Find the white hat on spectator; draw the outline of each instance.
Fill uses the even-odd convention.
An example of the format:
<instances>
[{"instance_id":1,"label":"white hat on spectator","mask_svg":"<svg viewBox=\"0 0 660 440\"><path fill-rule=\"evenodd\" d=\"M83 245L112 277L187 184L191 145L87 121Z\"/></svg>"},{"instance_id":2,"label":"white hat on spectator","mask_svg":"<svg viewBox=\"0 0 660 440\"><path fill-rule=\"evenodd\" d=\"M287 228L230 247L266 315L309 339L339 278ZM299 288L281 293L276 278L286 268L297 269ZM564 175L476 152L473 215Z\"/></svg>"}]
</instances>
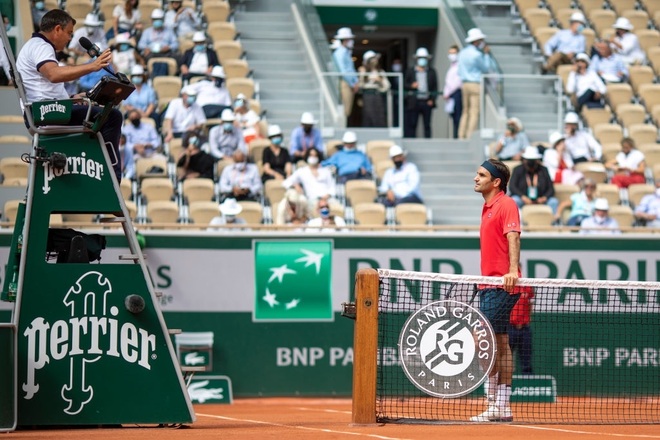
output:
<instances>
[{"instance_id":1,"label":"white hat on spectator","mask_svg":"<svg viewBox=\"0 0 660 440\"><path fill-rule=\"evenodd\" d=\"M428 51L425 47L421 47L417 49L415 54L415 58L431 58L431 56Z\"/></svg>"},{"instance_id":2,"label":"white hat on spectator","mask_svg":"<svg viewBox=\"0 0 660 440\"><path fill-rule=\"evenodd\" d=\"M222 66L217 65L213 67L211 72L211 76L217 78L225 78L225 74L224 69Z\"/></svg>"},{"instance_id":3,"label":"white hat on spectator","mask_svg":"<svg viewBox=\"0 0 660 440\"><path fill-rule=\"evenodd\" d=\"M242 206L233 198L228 198L223 201L223 203L219 205L219 209L222 214L229 216L234 216L242 212Z\"/></svg>"},{"instance_id":4,"label":"white hat on spectator","mask_svg":"<svg viewBox=\"0 0 660 440\"><path fill-rule=\"evenodd\" d=\"M380 56L379 54L371 50L369 50L365 52L363 56L363 62L366 63L369 59Z\"/></svg>"},{"instance_id":5,"label":"white hat on spectator","mask_svg":"<svg viewBox=\"0 0 660 440\"><path fill-rule=\"evenodd\" d=\"M235 120L235 116L232 110L227 108L222 111L220 119L224 122L232 122Z\"/></svg>"},{"instance_id":6,"label":"white hat on spectator","mask_svg":"<svg viewBox=\"0 0 660 440\"><path fill-rule=\"evenodd\" d=\"M403 149L398 145L392 145L389 150L389 154L390 158L401 155L405 155L405 153Z\"/></svg>"},{"instance_id":7,"label":"white hat on spectator","mask_svg":"<svg viewBox=\"0 0 660 440\"><path fill-rule=\"evenodd\" d=\"M342 141L345 145L346 143L350 144L358 142L357 141L357 137L355 132L351 131L346 131L342 137Z\"/></svg>"},{"instance_id":8,"label":"white hat on spectator","mask_svg":"<svg viewBox=\"0 0 660 440\"><path fill-rule=\"evenodd\" d=\"M99 20L98 14L90 13L88 14L87 14L84 21L84 25L86 26L95 27L99 27L103 25L103 22Z\"/></svg>"},{"instance_id":9,"label":"white hat on spectator","mask_svg":"<svg viewBox=\"0 0 660 440\"><path fill-rule=\"evenodd\" d=\"M533 146L526 146L523 153L521 158L528 160L541 160L542 156L539 151L537 147Z\"/></svg>"},{"instance_id":10,"label":"white hat on spectator","mask_svg":"<svg viewBox=\"0 0 660 440\"><path fill-rule=\"evenodd\" d=\"M136 64L131 69L131 76L135 76L144 75L144 69L142 65Z\"/></svg>"},{"instance_id":11,"label":"white hat on spectator","mask_svg":"<svg viewBox=\"0 0 660 440\"><path fill-rule=\"evenodd\" d=\"M549 137L549 142L550 146L554 147L560 141L565 139L565 136L561 133L556 131L552 133L551 133Z\"/></svg>"},{"instance_id":12,"label":"white hat on spectator","mask_svg":"<svg viewBox=\"0 0 660 440\"><path fill-rule=\"evenodd\" d=\"M575 13L571 14L569 21L572 22L579 22L583 24L586 24L586 20L584 14L580 12L573 12Z\"/></svg>"},{"instance_id":13,"label":"white hat on spectator","mask_svg":"<svg viewBox=\"0 0 660 440\"><path fill-rule=\"evenodd\" d=\"M479 28L473 28L468 30L468 32L467 36L465 40L466 43L471 43L479 40L483 40L487 37L486 36Z\"/></svg>"},{"instance_id":14,"label":"white hat on spectator","mask_svg":"<svg viewBox=\"0 0 660 440\"><path fill-rule=\"evenodd\" d=\"M590 60L589 56L585 53L578 53L580 54L576 55L576 61L582 61L588 64L590 64Z\"/></svg>"},{"instance_id":15,"label":"white hat on spectator","mask_svg":"<svg viewBox=\"0 0 660 440\"><path fill-rule=\"evenodd\" d=\"M352 30L348 27L343 27L339 29L338 28L337 34L333 37L338 40L353 39L355 38L355 36L352 32Z\"/></svg>"},{"instance_id":16,"label":"white hat on spectator","mask_svg":"<svg viewBox=\"0 0 660 440\"><path fill-rule=\"evenodd\" d=\"M268 125L267 136L269 138L282 135L282 131L280 126L276 124Z\"/></svg>"},{"instance_id":17,"label":"white hat on spectator","mask_svg":"<svg viewBox=\"0 0 660 440\"><path fill-rule=\"evenodd\" d=\"M605 198L597 198L594 202L594 209L597 210L608 211L609 209L609 204L607 199Z\"/></svg>"},{"instance_id":18,"label":"white hat on spectator","mask_svg":"<svg viewBox=\"0 0 660 440\"><path fill-rule=\"evenodd\" d=\"M195 96L197 95L197 91L194 87L188 86L186 86L182 88L181 93L190 96Z\"/></svg>"},{"instance_id":19,"label":"white hat on spectator","mask_svg":"<svg viewBox=\"0 0 660 440\"><path fill-rule=\"evenodd\" d=\"M619 17L616 21L613 26L613 28L618 29L622 29L624 30L631 31L635 28L634 27L631 22L627 18L623 17Z\"/></svg>"},{"instance_id":20,"label":"white hat on spectator","mask_svg":"<svg viewBox=\"0 0 660 440\"><path fill-rule=\"evenodd\" d=\"M579 116L574 112L569 112L565 115L564 122L566 124L579 124Z\"/></svg>"},{"instance_id":21,"label":"white hat on spectator","mask_svg":"<svg viewBox=\"0 0 660 440\"><path fill-rule=\"evenodd\" d=\"M192 38L192 42L198 43L199 42L206 42L207 39L205 34L201 31L198 31L194 33Z\"/></svg>"},{"instance_id":22,"label":"white hat on spectator","mask_svg":"<svg viewBox=\"0 0 660 440\"><path fill-rule=\"evenodd\" d=\"M304 125L313 125L317 123L317 122L314 118L313 114L310 112L304 112L301 117L300 123Z\"/></svg>"},{"instance_id":23,"label":"white hat on spectator","mask_svg":"<svg viewBox=\"0 0 660 440\"><path fill-rule=\"evenodd\" d=\"M164 17L164 11L162 10L163 9L157 8L152 11L151 16L152 19L163 19Z\"/></svg>"}]
</instances>

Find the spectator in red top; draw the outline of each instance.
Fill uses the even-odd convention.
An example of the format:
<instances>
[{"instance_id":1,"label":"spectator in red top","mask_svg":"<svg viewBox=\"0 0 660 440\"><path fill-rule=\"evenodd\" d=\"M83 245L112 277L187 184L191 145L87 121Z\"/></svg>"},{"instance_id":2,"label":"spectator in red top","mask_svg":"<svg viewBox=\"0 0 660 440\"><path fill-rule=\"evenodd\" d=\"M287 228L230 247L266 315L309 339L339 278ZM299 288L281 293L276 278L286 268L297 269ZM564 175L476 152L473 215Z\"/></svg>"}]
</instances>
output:
<instances>
[{"instance_id":1,"label":"spectator in red top","mask_svg":"<svg viewBox=\"0 0 660 440\"><path fill-rule=\"evenodd\" d=\"M510 403L513 362L507 331L511 312L520 295L516 285L521 273L519 264L520 256L520 214L515 201L506 195L510 172L505 164L495 159L489 159L480 166L474 179L474 190L483 196L485 203L483 207L480 230L481 270L482 276L502 277L502 286L487 287L480 290L480 309L491 324L495 334L497 354L495 363L487 379L488 409L480 415L472 417L470 421L481 422L495 421L508 422L513 421Z\"/></svg>"},{"instance_id":2,"label":"spectator in red top","mask_svg":"<svg viewBox=\"0 0 660 440\"><path fill-rule=\"evenodd\" d=\"M522 292L518 301L514 307L510 315L510 321L508 330L509 344L513 355L517 353L517 361L518 371L522 374L526 375L533 374L532 363L532 334L530 326L532 306L532 301L535 295L530 287L529 290Z\"/></svg>"}]
</instances>

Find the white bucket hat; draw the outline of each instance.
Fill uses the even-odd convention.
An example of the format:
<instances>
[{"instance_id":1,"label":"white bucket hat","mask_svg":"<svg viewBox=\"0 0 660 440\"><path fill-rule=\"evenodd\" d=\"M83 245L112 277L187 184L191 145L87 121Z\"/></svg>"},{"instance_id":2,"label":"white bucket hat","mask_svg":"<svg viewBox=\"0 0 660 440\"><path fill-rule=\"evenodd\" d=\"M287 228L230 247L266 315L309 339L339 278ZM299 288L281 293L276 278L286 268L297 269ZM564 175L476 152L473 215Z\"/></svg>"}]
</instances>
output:
<instances>
[{"instance_id":1,"label":"white bucket hat","mask_svg":"<svg viewBox=\"0 0 660 440\"><path fill-rule=\"evenodd\" d=\"M624 30L631 31L635 28L634 27L631 22L627 18L623 17L619 17L616 21L613 26L613 28L618 29L622 29Z\"/></svg>"},{"instance_id":2,"label":"white bucket hat","mask_svg":"<svg viewBox=\"0 0 660 440\"><path fill-rule=\"evenodd\" d=\"M87 14L84 21L84 25L87 26L95 27L99 27L103 25L103 22L99 20L98 14L90 13L88 14Z\"/></svg>"},{"instance_id":3,"label":"white bucket hat","mask_svg":"<svg viewBox=\"0 0 660 440\"><path fill-rule=\"evenodd\" d=\"M231 122L235 121L235 116L232 110L227 108L222 111L220 119L224 122Z\"/></svg>"},{"instance_id":4,"label":"white bucket hat","mask_svg":"<svg viewBox=\"0 0 660 440\"><path fill-rule=\"evenodd\" d=\"M152 19L163 19L164 17L164 11L162 10L163 9L157 8L152 11L151 16Z\"/></svg>"},{"instance_id":5,"label":"white bucket hat","mask_svg":"<svg viewBox=\"0 0 660 440\"><path fill-rule=\"evenodd\" d=\"M554 132L550 134L549 139L549 144L553 147L560 141L564 139L565 139L565 137L562 133L558 132Z\"/></svg>"},{"instance_id":6,"label":"white bucket hat","mask_svg":"<svg viewBox=\"0 0 660 440\"><path fill-rule=\"evenodd\" d=\"M363 63L366 63L369 59L380 56L379 54L371 50L367 50L363 55Z\"/></svg>"},{"instance_id":7,"label":"white bucket hat","mask_svg":"<svg viewBox=\"0 0 660 440\"><path fill-rule=\"evenodd\" d=\"M242 206L235 200L237 199L229 198L224 200L224 201L219 207L220 212L225 215L230 216L234 216L242 212Z\"/></svg>"},{"instance_id":8,"label":"white bucket hat","mask_svg":"<svg viewBox=\"0 0 660 440\"><path fill-rule=\"evenodd\" d=\"M207 39L205 34L203 33L205 32L198 31L194 33L192 38L192 42L196 43L201 42L206 42Z\"/></svg>"},{"instance_id":9,"label":"white bucket hat","mask_svg":"<svg viewBox=\"0 0 660 440\"><path fill-rule=\"evenodd\" d=\"M523 160L524 159L531 160L541 160L542 156L539 152L538 148L534 146L527 146L524 151L522 155Z\"/></svg>"},{"instance_id":10,"label":"white bucket hat","mask_svg":"<svg viewBox=\"0 0 660 440\"><path fill-rule=\"evenodd\" d=\"M347 131L343 134L342 141L342 142L346 144L347 143L351 144L357 142L357 137L355 132L351 131Z\"/></svg>"},{"instance_id":11,"label":"white bucket hat","mask_svg":"<svg viewBox=\"0 0 660 440\"><path fill-rule=\"evenodd\" d=\"M390 158L392 158L396 156L403 155L405 154L404 150L398 145L392 145L389 150L389 154Z\"/></svg>"},{"instance_id":12,"label":"white bucket hat","mask_svg":"<svg viewBox=\"0 0 660 440\"><path fill-rule=\"evenodd\" d=\"M482 40L486 38L486 35L478 28L473 28L469 30L467 36L465 40L466 43L471 43L475 41Z\"/></svg>"},{"instance_id":13,"label":"white bucket hat","mask_svg":"<svg viewBox=\"0 0 660 440\"><path fill-rule=\"evenodd\" d=\"M594 203L594 208L595 210L599 210L608 211L609 209L609 204L607 199L605 198L597 198Z\"/></svg>"},{"instance_id":14,"label":"white bucket hat","mask_svg":"<svg viewBox=\"0 0 660 440\"><path fill-rule=\"evenodd\" d=\"M586 20L584 14L580 12L574 12L570 17L569 21L572 22L579 22L583 24L586 24Z\"/></svg>"},{"instance_id":15,"label":"white bucket hat","mask_svg":"<svg viewBox=\"0 0 660 440\"><path fill-rule=\"evenodd\" d=\"M421 47L417 49L415 54L415 58L431 58L431 56L426 48L422 47Z\"/></svg>"},{"instance_id":16,"label":"white bucket hat","mask_svg":"<svg viewBox=\"0 0 660 440\"><path fill-rule=\"evenodd\" d=\"M317 122L314 118L313 114L310 112L304 112L301 117L300 123L304 125L313 125L317 123Z\"/></svg>"},{"instance_id":17,"label":"white bucket hat","mask_svg":"<svg viewBox=\"0 0 660 440\"><path fill-rule=\"evenodd\" d=\"M574 112L569 112L565 115L564 122L566 124L579 124L579 116Z\"/></svg>"},{"instance_id":18,"label":"white bucket hat","mask_svg":"<svg viewBox=\"0 0 660 440\"><path fill-rule=\"evenodd\" d=\"M144 74L144 68L140 65L136 65L131 68L131 76L145 75Z\"/></svg>"},{"instance_id":19,"label":"white bucket hat","mask_svg":"<svg viewBox=\"0 0 660 440\"><path fill-rule=\"evenodd\" d=\"M181 93L184 94L191 96L195 96L197 95L197 91L194 87L186 86L182 88Z\"/></svg>"},{"instance_id":20,"label":"white bucket hat","mask_svg":"<svg viewBox=\"0 0 660 440\"><path fill-rule=\"evenodd\" d=\"M276 124L268 125L267 136L269 138L282 135L282 131L280 126Z\"/></svg>"},{"instance_id":21,"label":"white bucket hat","mask_svg":"<svg viewBox=\"0 0 660 440\"><path fill-rule=\"evenodd\" d=\"M339 29L338 28L337 34L333 37L338 40L353 39L355 38L355 35L353 34L351 29L347 27L343 27Z\"/></svg>"},{"instance_id":22,"label":"white bucket hat","mask_svg":"<svg viewBox=\"0 0 660 440\"><path fill-rule=\"evenodd\" d=\"M211 72L211 76L217 78L225 78L225 74L224 70L222 66L217 65L213 67Z\"/></svg>"},{"instance_id":23,"label":"white bucket hat","mask_svg":"<svg viewBox=\"0 0 660 440\"><path fill-rule=\"evenodd\" d=\"M590 60L589 56L585 53L580 53L575 57L576 61L583 61L587 63L588 64L590 64Z\"/></svg>"}]
</instances>

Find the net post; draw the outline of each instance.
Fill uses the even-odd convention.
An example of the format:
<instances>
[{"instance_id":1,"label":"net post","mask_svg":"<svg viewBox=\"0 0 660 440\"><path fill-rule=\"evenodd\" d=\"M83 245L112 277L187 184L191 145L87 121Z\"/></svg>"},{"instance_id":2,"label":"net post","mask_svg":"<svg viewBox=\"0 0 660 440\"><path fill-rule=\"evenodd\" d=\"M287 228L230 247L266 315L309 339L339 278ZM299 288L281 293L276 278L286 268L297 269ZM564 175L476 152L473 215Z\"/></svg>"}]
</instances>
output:
<instances>
[{"instance_id":1,"label":"net post","mask_svg":"<svg viewBox=\"0 0 660 440\"><path fill-rule=\"evenodd\" d=\"M373 269L360 269L356 274L355 286L356 298L356 314L354 336L354 354L352 400L352 424L376 424L376 383L377 361L378 327L378 310L379 276L377 271Z\"/></svg>"}]
</instances>

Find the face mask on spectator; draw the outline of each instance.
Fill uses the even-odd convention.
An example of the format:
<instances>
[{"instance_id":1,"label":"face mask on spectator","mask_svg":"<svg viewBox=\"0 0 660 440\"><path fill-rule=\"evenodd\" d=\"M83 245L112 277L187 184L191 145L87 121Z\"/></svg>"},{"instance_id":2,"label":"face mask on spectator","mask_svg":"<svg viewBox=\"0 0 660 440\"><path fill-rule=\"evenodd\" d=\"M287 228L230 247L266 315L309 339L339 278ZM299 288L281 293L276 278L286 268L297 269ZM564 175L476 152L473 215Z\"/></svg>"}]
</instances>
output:
<instances>
[{"instance_id":1,"label":"face mask on spectator","mask_svg":"<svg viewBox=\"0 0 660 440\"><path fill-rule=\"evenodd\" d=\"M271 138L271 141L273 144L278 146L282 144L283 140L283 137L279 136Z\"/></svg>"},{"instance_id":2,"label":"face mask on spectator","mask_svg":"<svg viewBox=\"0 0 660 440\"><path fill-rule=\"evenodd\" d=\"M136 76L131 78L132 83L136 85L139 85L143 83L143 78L140 76Z\"/></svg>"},{"instance_id":3,"label":"face mask on spectator","mask_svg":"<svg viewBox=\"0 0 660 440\"><path fill-rule=\"evenodd\" d=\"M45 2L40 1L35 3L35 8L39 10L44 10L45 8Z\"/></svg>"},{"instance_id":4,"label":"face mask on spectator","mask_svg":"<svg viewBox=\"0 0 660 440\"><path fill-rule=\"evenodd\" d=\"M130 122L134 127L138 128L140 126L141 122L140 118L133 118L135 119L131 119Z\"/></svg>"},{"instance_id":5,"label":"face mask on spectator","mask_svg":"<svg viewBox=\"0 0 660 440\"><path fill-rule=\"evenodd\" d=\"M456 62L458 58L458 54L454 53L450 53L449 55L448 53L448 60L453 63L454 62Z\"/></svg>"},{"instance_id":6,"label":"face mask on spectator","mask_svg":"<svg viewBox=\"0 0 660 440\"><path fill-rule=\"evenodd\" d=\"M88 35L92 35L94 33L95 29L94 27L86 26L86 31Z\"/></svg>"},{"instance_id":7,"label":"face mask on spectator","mask_svg":"<svg viewBox=\"0 0 660 440\"><path fill-rule=\"evenodd\" d=\"M121 52L128 51L130 49L130 45L125 43L123 43L119 45L119 51Z\"/></svg>"},{"instance_id":8,"label":"face mask on spectator","mask_svg":"<svg viewBox=\"0 0 660 440\"><path fill-rule=\"evenodd\" d=\"M226 132L231 132L233 129L233 123L231 122L224 122L223 125L223 130Z\"/></svg>"},{"instance_id":9,"label":"face mask on spectator","mask_svg":"<svg viewBox=\"0 0 660 440\"><path fill-rule=\"evenodd\" d=\"M163 27L164 21L159 19L153 21L153 27L157 29L159 29Z\"/></svg>"},{"instance_id":10,"label":"face mask on spectator","mask_svg":"<svg viewBox=\"0 0 660 440\"><path fill-rule=\"evenodd\" d=\"M190 105L194 104L196 100L196 96L187 96L186 102Z\"/></svg>"},{"instance_id":11,"label":"face mask on spectator","mask_svg":"<svg viewBox=\"0 0 660 440\"><path fill-rule=\"evenodd\" d=\"M580 33L585 29L585 26L583 24L579 24L577 28L577 32Z\"/></svg>"},{"instance_id":12,"label":"face mask on spectator","mask_svg":"<svg viewBox=\"0 0 660 440\"><path fill-rule=\"evenodd\" d=\"M322 218L328 218L330 214L330 211L329 207L325 206L323 207L321 207L319 211Z\"/></svg>"},{"instance_id":13,"label":"face mask on spectator","mask_svg":"<svg viewBox=\"0 0 660 440\"><path fill-rule=\"evenodd\" d=\"M483 50L485 47L486 46L486 42L482 40L478 45L478 48L481 50Z\"/></svg>"},{"instance_id":14,"label":"face mask on spectator","mask_svg":"<svg viewBox=\"0 0 660 440\"><path fill-rule=\"evenodd\" d=\"M313 166L318 164L319 160L320 159L316 156L309 156L307 159L307 161L308 165L312 165Z\"/></svg>"},{"instance_id":15,"label":"face mask on spectator","mask_svg":"<svg viewBox=\"0 0 660 440\"><path fill-rule=\"evenodd\" d=\"M205 51L206 49L206 45L204 44L198 44L194 46L194 49L195 51L200 53Z\"/></svg>"},{"instance_id":16,"label":"face mask on spectator","mask_svg":"<svg viewBox=\"0 0 660 440\"><path fill-rule=\"evenodd\" d=\"M349 40L346 47L347 47L347 48L352 50L354 47L354 40Z\"/></svg>"},{"instance_id":17,"label":"face mask on spectator","mask_svg":"<svg viewBox=\"0 0 660 440\"><path fill-rule=\"evenodd\" d=\"M428 64L428 59L424 58L418 58L417 61L417 65L421 67L426 67Z\"/></svg>"},{"instance_id":18,"label":"face mask on spectator","mask_svg":"<svg viewBox=\"0 0 660 440\"><path fill-rule=\"evenodd\" d=\"M403 160L395 160L397 161L393 161L394 165L395 165L396 169L400 169L401 168L403 164Z\"/></svg>"},{"instance_id":19,"label":"face mask on spectator","mask_svg":"<svg viewBox=\"0 0 660 440\"><path fill-rule=\"evenodd\" d=\"M393 72L401 72L402 70L402 65L398 63L394 64L393 64L391 69L392 69Z\"/></svg>"}]
</instances>

